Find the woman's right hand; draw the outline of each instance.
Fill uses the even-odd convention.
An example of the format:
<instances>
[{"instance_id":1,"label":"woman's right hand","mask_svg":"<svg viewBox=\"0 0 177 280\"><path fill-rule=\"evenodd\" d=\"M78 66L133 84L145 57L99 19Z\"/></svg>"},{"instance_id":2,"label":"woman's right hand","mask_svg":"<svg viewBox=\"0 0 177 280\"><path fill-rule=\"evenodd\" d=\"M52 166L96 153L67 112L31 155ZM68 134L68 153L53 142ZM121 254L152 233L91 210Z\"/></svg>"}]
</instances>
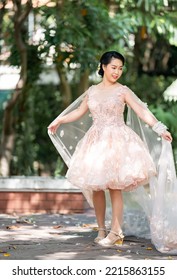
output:
<instances>
[{"instance_id":1,"label":"woman's right hand","mask_svg":"<svg viewBox=\"0 0 177 280\"><path fill-rule=\"evenodd\" d=\"M51 134L55 134L57 130L61 123L59 120L54 120L48 127L48 129Z\"/></svg>"},{"instance_id":2,"label":"woman's right hand","mask_svg":"<svg viewBox=\"0 0 177 280\"><path fill-rule=\"evenodd\" d=\"M172 138L171 133L169 131L165 131L161 136L162 137L166 140L170 142L171 143L173 139Z\"/></svg>"}]
</instances>

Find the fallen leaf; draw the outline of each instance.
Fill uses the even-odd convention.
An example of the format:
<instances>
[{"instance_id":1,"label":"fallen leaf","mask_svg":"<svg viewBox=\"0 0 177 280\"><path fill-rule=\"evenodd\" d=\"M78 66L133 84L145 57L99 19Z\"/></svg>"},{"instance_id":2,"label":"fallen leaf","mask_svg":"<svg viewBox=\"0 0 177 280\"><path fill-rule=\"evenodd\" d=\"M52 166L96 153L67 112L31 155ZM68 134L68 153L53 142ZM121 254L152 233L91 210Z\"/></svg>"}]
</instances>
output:
<instances>
[{"instance_id":1,"label":"fallen leaf","mask_svg":"<svg viewBox=\"0 0 177 280\"><path fill-rule=\"evenodd\" d=\"M97 231L98 231L98 228L97 227L93 227L92 230Z\"/></svg>"},{"instance_id":2,"label":"fallen leaf","mask_svg":"<svg viewBox=\"0 0 177 280\"><path fill-rule=\"evenodd\" d=\"M63 227L62 225L57 225L52 227L55 229L57 229Z\"/></svg>"},{"instance_id":3,"label":"fallen leaf","mask_svg":"<svg viewBox=\"0 0 177 280\"><path fill-rule=\"evenodd\" d=\"M146 250L153 250L153 248L151 247L147 247Z\"/></svg>"},{"instance_id":4,"label":"fallen leaf","mask_svg":"<svg viewBox=\"0 0 177 280\"><path fill-rule=\"evenodd\" d=\"M124 252L121 250L117 250L117 252Z\"/></svg>"},{"instance_id":5,"label":"fallen leaf","mask_svg":"<svg viewBox=\"0 0 177 280\"><path fill-rule=\"evenodd\" d=\"M17 247L15 246L11 246L10 245L9 250L11 249L15 249L16 251Z\"/></svg>"},{"instance_id":6,"label":"fallen leaf","mask_svg":"<svg viewBox=\"0 0 177 280\"><path fill-rule=\"evenodd\" d=\"M8 257L12 255L9 253L4 253L3 256Z\"/></svg>"},{"instance_id":7,"label":"fallen leaf","mask_svg":"<svg viewBox=\"0 0 177 280\"><path fill-rule=\"evenodd\" d=\"M170 260L174 259L170 256L168 256L168 259Z\"/></svg>"},{"instance_id":8,"label":"fallen leaf","mask_svg":"<svg viewBox=\"0 0 177 280\"><path fill-rule=\"evenodd\" d=\"M82 224L82 227L90 227L90 224Z\"/></svg>"},{"instance_id":9,"label":"fallen leaf","mask_svg":"<svg viewBox=\"0 0 177 280\"><path fill-rule=\"evenodd\" d=\"M16 229L21 227L17 225L13 225L11 226L6 226L6 229Z\"/></svg>"}]
</instances>

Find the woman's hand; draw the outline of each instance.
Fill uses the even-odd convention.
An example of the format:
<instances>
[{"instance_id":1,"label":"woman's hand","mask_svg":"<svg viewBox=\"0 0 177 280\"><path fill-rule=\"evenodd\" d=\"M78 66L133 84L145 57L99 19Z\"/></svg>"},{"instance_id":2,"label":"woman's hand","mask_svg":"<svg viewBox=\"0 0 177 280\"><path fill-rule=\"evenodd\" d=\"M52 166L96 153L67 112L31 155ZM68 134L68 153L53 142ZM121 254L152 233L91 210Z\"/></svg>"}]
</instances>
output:
<instances>
[{"instance_id":1,"label":"woman's hand","mask_svg":"<svg viewBox=\"0 0 177 280\"><path fill-rule=\"evenodd\" d=\"M170 142L172 142L172 140L173 140L170 132L166 131L161 135L161 137Z\"/></svg>"},{"instance_id":2,"label":"woman's hand","mask_svg":"<svg viewBox=\"0 0 177 280\"><path fill-rule=\"evenodd\" d=\"M48 127L48 129L49 133L54 134L55 134L58 128L61 124L63 124L75 121L77 120L85 114L88 110L88 96L86 95L80 106L78 108L63 116L57 117Z\"/></svg>"},{"instance_id":3,"label":"woman's hand","mask_svg":"<svg viewBox=\"0 0 177 280\"><path fill-rule=\"evenodd\" d=\"M62 122L58 120L54 120L48 127L48 129L51 134L55 134L57 130L61 123Z\"/></svg>"}]
</instances>

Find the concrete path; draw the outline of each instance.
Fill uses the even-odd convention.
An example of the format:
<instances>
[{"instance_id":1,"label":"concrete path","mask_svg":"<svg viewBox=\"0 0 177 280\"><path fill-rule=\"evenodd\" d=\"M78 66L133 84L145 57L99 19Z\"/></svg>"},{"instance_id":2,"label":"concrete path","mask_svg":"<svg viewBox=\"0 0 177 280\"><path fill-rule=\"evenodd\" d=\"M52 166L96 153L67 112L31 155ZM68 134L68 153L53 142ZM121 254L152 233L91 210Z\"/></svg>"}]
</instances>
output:
<instances>
[{"instance_id":1,"label":"concrete path","mask_svg":"<svg viewBox=\"0 0 177 280\"><path fill-rule=\"evenodd\" d=\"M94 212L90 210L82 214L63 215L59 214L38 214L21 216L0 214L0 260L162 260L177 260L177 256L173 256L161 254L155 249L150 240L130 236L126 236L122 246L114 246L110 248L103 248L93 242L93 241L97 234L95 229L96 225Z\"/></svg>"}]
</instances>

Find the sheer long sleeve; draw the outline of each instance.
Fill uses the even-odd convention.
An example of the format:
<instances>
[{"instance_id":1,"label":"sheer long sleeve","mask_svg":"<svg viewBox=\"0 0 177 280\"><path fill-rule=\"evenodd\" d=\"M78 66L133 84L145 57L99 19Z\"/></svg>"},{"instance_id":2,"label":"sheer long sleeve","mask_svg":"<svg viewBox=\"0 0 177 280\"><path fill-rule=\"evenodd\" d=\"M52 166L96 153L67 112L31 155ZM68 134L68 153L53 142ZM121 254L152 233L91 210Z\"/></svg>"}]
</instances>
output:
<instances>
[{"instance_id":1,"label":"sheer long sleeve","mask_svg":"<svg viewBox=\"0 0 177 280\"><path fill-rule=\"evenodd\" d=\"M53 134L52 135L48 129L49 136L60 155L63 159L66 165L69 166L70 161L71 157L74 152L78 142L82 139L86 132L90 127L92 123L92 118L90 112L88 108L88 95L91 87L79 97L62 112L53 122L58 122L58 120L61 120L61 124L57 129L57 131Z\"/></svg>"},{"instance_id":2,"label":"sheer long sleeve","mask_svg":"<svg viewBox=\"0 0 177 280\"><path fill-rule=\"evenodd\" d=\"M141 119L146 123L152 127L159 121L157 119L147 107L147 105L143 102L127 87L126 86L125 97L125 101L129 107L130 106L133 109L140 119Z\"/></svg>"},{"instance_id":3,"label":"sheer long sleeve","mask_svg":"<svg viewBox=\"0 0 177 280\"><path fill-rule=\"evenodd\" d=\"M83 100L79 107L65 115L60 114L50 125L57 124L59 121L62 124L66 123L73 122L81 118L88 110L88 103L87 105L88 100L88 96L86 95Z\"/></svg>"}]
</instances>

